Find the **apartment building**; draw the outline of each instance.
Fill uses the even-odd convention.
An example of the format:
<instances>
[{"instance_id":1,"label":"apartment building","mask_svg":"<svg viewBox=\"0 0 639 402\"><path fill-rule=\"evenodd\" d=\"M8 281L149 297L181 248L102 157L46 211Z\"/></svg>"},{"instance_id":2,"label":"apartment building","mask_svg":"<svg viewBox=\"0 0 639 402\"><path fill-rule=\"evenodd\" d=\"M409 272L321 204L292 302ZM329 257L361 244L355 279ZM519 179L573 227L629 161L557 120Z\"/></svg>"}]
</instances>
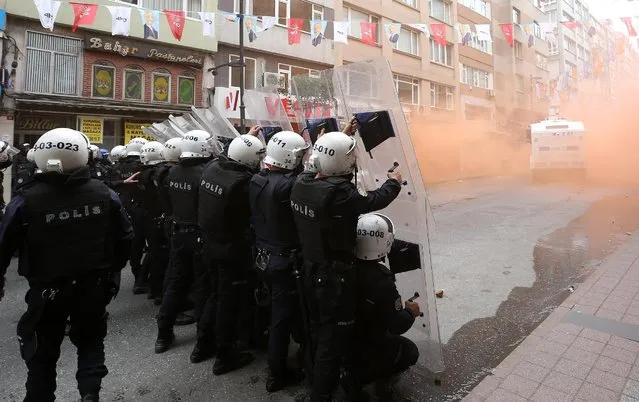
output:
<instances>
[{"instance_id":1,"label":"apartment building","mask_svg":"<svg viewBox=\"0 0 639 402\"><path fill-rule=\"evenodd\" d=\"M493 19L499 23L509 23L532 26L533 38L515 25L513 47L506 39L497 24L493 24L493 44L495 75L495 97L497 114L496 118L501 129L512 130L521 130L531 123L547 116L549 104L541 88L549 82L548 59L548 46L542 37L540 22L547 22L540 0L491 0Z\"/></svg>"},{"instance_id":2,"label":"apartment building","mask_svg":"<svg viewBox=\"0 0 639 402\"><path fill-rule=\"evenodd\" d=\"M26 142L33 143L46 131L60 127L68 127L83 130L94 144L109 148L124 143L133 137L142 135L140 125L164 121L171 114L181 114L190 110L191 106L201 106L206 102L207 92L204 71L213 64L211 54L217 50L216 38L203 38L198 11L216 11L218 0L140 0L116 1L97 0L98 7L93 24L71 29L75 19L73 10L69 2L62 2L52 30L42 28L37 7L33 1L14 1L6 3L7 22L2 36L4 41L2 87L7 96L3 96L0 123L1 138L19 144ZM129 36L112 36L112 16L107 6L131 7ZM172 35L166 16L158 11L163 9L184 10L187 16L180 42ZM154 36L150 32L142 18L150 8L154 22Z\"/></svg>"},{"instance_id":3,"label":"apartment building","mask_svg":"<svg viewBox=\"0 0 639 402\"><path fill-rule=\"evenodd\" d=\"M247 30L242 26L245 49L245 88L252 89L265 86L280 85L284 96L291 91L291 77L299 75L318 76L320 71L333 67L336 61L335 48L340 46L333 43L333 22L335 18L335 0L219 0L218 8L221 12L240 13L240 1L244 1L244 15L273 16L278 18L276 25L266 31L256 33L257 38L250 42ZM239 94L240 69L233 67L221 69L215 78L215 93L212 99L225 116L235 123L240 118L239 102L227 102L227 98L233 100ZM219 45L215 60L217 66L239 60L239 23L229 23L220 18L217 25ZM288 45L287 18L300 18L304 20L301 43L297 45ZM324 36L328 40L324 40L317 46L312 46L310 20L328 20ZM294 111L286 104L288 117L295 117Z\"/></svg>"},{"instance_id":4,"label":"apartment building","mask_svg":"<svg viewBox=\"0 0 639 402\"><path fill-rule=\"evenodd\" d=\"M491 41L479 41L476 36L472 36L464 46L458 46L459 52L460 92L460 100L461 116L464 120L479 121L493 121L495 113L494 70L493 46ZM492 24L492 13L490 1L484 0L458 0L457 11L457 23L462 24Z\"/></svg>"},{"instance_id":5,"label":"apartment building","mask_svg":"<svg viewBox=\"0 0 639 402\"><path fill-rule=\"evenodd\" d=\"M335 0L336 20L350 21L349 45L336 47L336 65L340 65L383 57L390 61L398 94L407 116L428 115L430 119L454 120L460 112L458 105L459 93L459 62L454 25L456 21L457 1L443 0L370 0L362 2ZM440 45L406 23L430 23L445 23L448 42L446 46ZM378 24L376 42L375 46L362 43L358 22L373 22ZM387 23L403 23L400 38L394 45L386 37L384 28Z\"/></svg>"}]
</instances>

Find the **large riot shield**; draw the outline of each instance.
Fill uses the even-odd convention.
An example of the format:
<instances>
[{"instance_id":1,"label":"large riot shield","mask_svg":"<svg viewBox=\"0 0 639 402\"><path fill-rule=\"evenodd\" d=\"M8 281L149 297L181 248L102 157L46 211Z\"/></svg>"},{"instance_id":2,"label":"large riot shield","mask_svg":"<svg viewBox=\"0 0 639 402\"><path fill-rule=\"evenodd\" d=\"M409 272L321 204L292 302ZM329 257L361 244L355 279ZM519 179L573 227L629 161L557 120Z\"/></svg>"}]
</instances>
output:
<instances>
[{"instance_id":1,"label":"large riot shield","mask_svg":"<svg viewBox=\"0 0 639 402\"><path fill-rule=\"evenodd\" d=\"M293 131L293 129L279 93L274 89L266 88L259 88L261 89L246 90L244 94L244 101L247 108L247 122L249 126L255 125L259 125L263 128L260 137L266 145L271 137L279 131Z\"/></svg>"},{"instance_id":2,"label":"large riot shield","mask_svg":"<svg viewBox=\"0 0 639 402\"><path fill-rule=\"evenodd\" d=\"M215 105L209 108L198 108L192 107L192 115L195 119L204 129L204 130L216 135L219 139L226 138L226 143L240 135L227 118L222 115Z\"/></svg>"},{"instance_id":3,"label":"large riot shield","mask_svg":"<svg viewBox=\"0 0 639 402\"><path fill-rule=\"evenodd\" d=\"M169 119L173 124L175 126L183 132L186 133L193 130L206 130L191 114L186 114L181 116L177 116L169 115Z\"/></svg>"},{"instance_id":4,"label":"large riot shield","mask_svg":"<svg viewBox=\"0 0 639 402\"><path fill-rule=\"evenodd\" d=\"M304 77L300 79L293 78L293 95L301 99L322 90L322 102L333 104L328 118L333 118L343 123L356 116L360 127L356 136L357 140L358 164L357 184L360 191L376 189L387 179L388 170L399 170L405 182L398 198L388 207L380 212L390 217L394 224L397 239L404 242L389 255L390 267L396 274L397 286L403 300L418 296L414 301L419 302L423 316L416 319L415 323L407 335L421 346L420 362L433 372L441 372L444 368L438 320L430 250L427 194L396 89L389 63L384 59L350 64L322 72L317 81ZM300 115L305 118L299 123L306 126L307 104L301 104Z\"/></svg>"}]
</instances>

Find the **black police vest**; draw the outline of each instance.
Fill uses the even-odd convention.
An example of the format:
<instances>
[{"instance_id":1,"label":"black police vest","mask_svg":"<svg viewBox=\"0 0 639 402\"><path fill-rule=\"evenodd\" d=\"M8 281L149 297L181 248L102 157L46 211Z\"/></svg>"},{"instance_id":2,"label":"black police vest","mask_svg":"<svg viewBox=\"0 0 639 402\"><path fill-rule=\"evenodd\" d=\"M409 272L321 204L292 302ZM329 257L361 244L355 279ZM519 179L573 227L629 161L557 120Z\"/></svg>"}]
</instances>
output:
<instances>
[{"instance_id":1,"label":"black police vest","mask_svg":"<svg viewBox=\"0 0 639 402\"><path fill-rule=\"evenodd\" d=\"M137 187L139 191L140 197L139 201L149 214L154 217L160 215L159 198L159 194L156 186L154 182L155 170L153 166L144 166L138 177Z\"/></svg>"},{"instance_id":2,"label":"black police vest","mask_svg":"<svg viewBox=\"0 0 639 402\"><path fill-rule=\"evenodd\" d=\"M114 240L109 230L111 226L110 219L112 203L108 187L102 182L92 179L85 183L74 186L56 186L43 182L36 182L22 192L26 202L26 256L20 255L19 273L31 281L44 281L81 274L89 271L110 269Z\"/></svg>"},{"instance_id":3,"label":"black police vest","mask_svg":"<svg viewBox=\"0 0 639 402\"><path fill-rule=\"evenodd\" d=\"M212 162L202 174L199 187L200 197L198 215L198 222L202 230L214 238L223 240L236 239L243 237L248 228L250 215L248 200L240 200L237 196L247 196L237 193L241 186L247 185L252 176L248 167L225 159L219 159ZM247 211L238 211L237 207L246 206ZM246 218L245 224L239 221Z\"/></svg>"},{"instance_id":4,"label":"black police vest","mask_svg":"<svg viewBox=\"0 0 639 402\"><path fill-rule=\"evenodd\" d=\"M296 179L296 175L292 173L287 173L264 170L252 178L250 186L250 199L254 222L257 246L273 252L285 252L299 248L299 239L293 216L290 200L290 193L280 192L281 188L290 188Z\"/></svg>"},{"instance_id":5,"label":"black police vest","mask_svg":"<svg viewBox=\"0 0 639 402\"><path fill-rule=\"evenodd\" d=\"M304 259L316 263L331 261L351 262L354 254L354 243L351 238L355 237L356 221L354 227L349 216L333 216L332 209L332 204L335 192L342 188L348 189L351 184L349 180L341 177L335 177L316 180L313 175L301 174L293 188L290 201L295 223L297 228L301 243Z\"/></svg>"},{"instance_id":6,"label":"black police vest","mask_svg":"<svg viewBox=\"0 0 639 402\"><path fill-rule=\"evenodd\" d=\"M167 181L168 174L170 170L175 164L171 162L167 162L156 165L155 170L154 177L154 184L156 187L159 196L158 199L158 205L161 212L168 215L172 213L171 201L170 197L168 179Z\"/></svg>"},{"instance_id":7,"label":"black police vest","mask_svg":"<svg viewBox=\"0 0 639 402\"><path fill-rule=\"evenodd\" d=\"M204 163L196 165L189 165L179 164L171 168L168 174L167 180L168 180L170 198L173 211L173 218L178 224L187 225L197 225L198 221L198 196L200 180L203 171L206 165Z\"/></svg>"}]
</instances>

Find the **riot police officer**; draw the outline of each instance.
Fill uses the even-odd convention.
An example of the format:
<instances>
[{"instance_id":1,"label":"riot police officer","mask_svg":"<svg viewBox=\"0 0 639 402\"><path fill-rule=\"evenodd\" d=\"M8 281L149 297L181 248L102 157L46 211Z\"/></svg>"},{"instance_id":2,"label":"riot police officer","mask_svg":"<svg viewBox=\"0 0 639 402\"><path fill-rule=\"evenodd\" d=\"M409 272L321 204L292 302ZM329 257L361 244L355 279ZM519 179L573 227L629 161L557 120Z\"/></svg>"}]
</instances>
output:
<instances>
[{"instance_id":1,"label":"riot police officer","mask_svg":"<svg viewBox=\"0 0 639 402\"><path fill-rule=\"evenodd\" d=\"M16 192L19 187L27 183L33 176L35 174L36 166L33 162L28 160L27 155L30 149L30 144L24 143L18 155L17 154L14 158L12 166L12 197L16 195Z\"/></svg>"},{"instance_id":2,"label":"riot police officer","mask_svg":"<svg viewBox=\"0 0 639 402\"><path fill-rule=\"evenodd\" d=\"M146 242L144 234L144 218L145 212L140 200L143 197L139 188L134 185L123 185L118 187L120 193L125 207L131 219L134 230L134 234L130 262L131 268L135 278L133 290L133 294L142 294L148 292L149 276L149 265L143 263L143 258ZM125 155L120 167L121 180L126 180L142 169L143 164L140 161L140 150L148 141L143 138L134 138L125 146Z\"/></svg>"},{"instance_id":3,"label":"riot police officer","mask_svg":"<svg viewBox=\"0 0 639 402\"><path fill-rule=\"evenodd\" d=\"M268 354L269 371L266 386L267 392L274 392L301 380L300 374L287 367L286 362L288 355L289 340L293 332L296 315L299 315L299 301L296 297L296 282L293 272L299 272L301 246L293 218L290 200L291 190L299 173L303 156L309 146L299 134L293 132L283 131L274 135L267 144L264 162L266 168L252 177L249 195L254 224L257 253L256 266L262 270L262 276L269 289L271 309Z\"/></svg>"},{"instance_id":4,"label":"riot police officer","mask_svg":"<svg viewBox=\"0 0 639 402\"><path fill-rule=\"evenodd\" d=\"M415 364L419 357L419 351L414 342L400 335L409 330L420 313L419 305L413 301L406 301L404 305L396 287L393 272L382 263L390 251L394 241L394 227L392 222L387 216L380 214L367 214L359 217L357 228L357 239L355 268L357 279L357 297L355 327L356 340L353 373L354 384L353 395L358 395L362 386L377 380L379 385L391 376L400 372ZM378 392L386 389L378 387Z\"/></svg>"},{"instance_id":5,"label":"riot police officer","mask_svg":"<svg viewBox=\"0 0 639 402\"><path fill-rule=\"evenodd\" d=\"M211 284L214 288L206 303L202 316L198 324L198 341L191 356L192 362L199 362L213 355L217 345L217 355L213 370L214 375L220 375L247 365L254 359L250 353L239 351L234 345L237 339L238 319L241 313L240 307L248 307L244 302L249 298L248 278L251 265L252 247L250 232L250 224L251 214L248 194L250 181L264 155L264 145L257 137L257 126L248 134L233 139L228 150L228 157L221 156L209 164L202 175L199 187L198 222L202 230L204 245L204 257L208 267ZM210 342L215 335L215 343Z\"/></svg>"},{"instance_id":6,"label":"riot police officer","mask_svg":"<svg viewBox=\"0 0 639 402\"><path fill-rule=\"evenodd\" d=\"M98 146L91 144L90 147L90 151L89 166L92 178L107 182L111 181L111 175L110 162L103 160L103 156Z\"/></svg>"},{"instance_id":7,"label":"riot police officer","mask_svg":"<svg viewBox=\"0 0 639 402\"><path fill-rule=\"evenodd\" d=\"M315 366L307 371L308 376L312 372L312 391L310 397L312 401L329 401L339 381L342 358L346 366L350 363L355 307L355 277L353 267L357 219L360 214L385 208L396 198L401 189L401 176L398 172L389 173L389 179L377 190L361 195L352 180L356 162L356 139L344 133L353 133L354 121L341 132L333 132L322 135L315 143L309 163L319 169L319 173L307 172L300 174L292 190L291 202L303 252L306 290L313 337L311 345L316 351L310 357L309 362Z\"/></svg>"},{"instance_id":8,"label":"riot police officer","mask_svg":"<svg viewBox=\"0 0 639 402\"><path fill-rule=\"evenodd\" d=\"M4 170L12 164L14 156L18 154L19 150L11 146L7 143L3 141L0 141L0 220L2 217L5 206L4 195Z\"/></svg>"},{"instance_id":9,"label":"riot police officer","mask_svg":"<svg viewBox=\"0 0 639 402\"><path fill-rule=\"evenodd\" d=\"M196 320L202 315L202 309L211 291L208 274L201 256L201 232L198 223L198 196L201 176L207 164L220 150L215 137L201 130L194 130L187 133L180 142L181 153L179 163L170 169L165 180L168 186L172 210L173 226L171 242L169 277L158 316L158 334L155 346L155 353L162 353L169 349L174 339L173 327L178 313L187 297L191 283L195 282L195 308Z\"/></svg>"},{"instance_id":10,"label":"riot police officer","mask_svg":"<svg viewBox=\"0 0 639 402\"><path fill-rule=\"evenodd\" d=\"M100 181L91 179L88 167L88 143L80 132L63 127L43 134L35 145L35 161L43 172L22 188L7 207L7 213L0 226L0 300L4 292L4 278L13 250L20 249L18 272L28 280L30 288L26 296L27 310L18 323L18 336L21 354L27 365L26 401L55 400L56 366L64 336L67 317L71 319L70 339L78 350L78 388L83 401L97 401L102 379L108 372L105 364L104 341L106 334L106 321L105 306L117 291L121 269L125 266L129 257L132 228L116 194ZM55 144L66 144L61 149Z\"/></svg>"}]
</instances>

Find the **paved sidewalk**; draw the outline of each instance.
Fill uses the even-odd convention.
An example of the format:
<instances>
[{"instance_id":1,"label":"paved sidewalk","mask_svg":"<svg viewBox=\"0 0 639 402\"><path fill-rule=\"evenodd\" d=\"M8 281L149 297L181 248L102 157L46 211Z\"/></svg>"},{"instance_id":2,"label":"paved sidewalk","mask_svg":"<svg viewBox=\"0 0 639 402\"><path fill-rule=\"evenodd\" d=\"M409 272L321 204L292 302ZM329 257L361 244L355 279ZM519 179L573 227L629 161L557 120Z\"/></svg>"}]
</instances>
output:
<instances>
[{"instance_id":1,"label":"paved sidewalk","mask_svg":"<svg viewBox=\"0 0 639 402\"><path fill-rule=\"evenodd\" d=\"M515 349L507 358L466 397L463 401L597 401L639 401L639 251L639 233L637 233L601 264L583 284Z\"/></svg>"}]
</instances>

